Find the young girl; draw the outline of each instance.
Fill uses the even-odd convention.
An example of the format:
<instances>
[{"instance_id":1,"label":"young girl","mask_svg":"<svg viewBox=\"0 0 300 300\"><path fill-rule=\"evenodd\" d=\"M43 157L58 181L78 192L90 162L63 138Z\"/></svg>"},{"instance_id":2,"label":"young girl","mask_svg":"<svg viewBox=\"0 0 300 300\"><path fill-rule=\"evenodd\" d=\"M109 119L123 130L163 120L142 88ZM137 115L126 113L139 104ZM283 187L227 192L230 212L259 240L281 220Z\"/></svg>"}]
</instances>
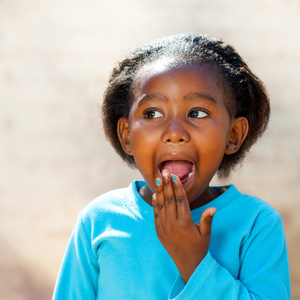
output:
<instances>
[{"instance_id":1,"label":"young girl","mask_svg":"<svg viewBox=\"0 0 300 300\"><path fill-rule=\"evenodd\" d=\"M269 117L269 100L262 82L255 76L233 47L219 40L196 34L183 34L154 41L132 51L112 72L103 102L103 119L105 132L113 147L128 164L138 168L145 181L133 181L129 187L109 192L92 201L81 213L69 242L55 288L53 299L246 299L290 299L290 294L287 252L284 232L280 215L268 204L256 198L240 193L235 186L215 187L208 186L215 173L226 177L242 160L247 152L265 130Z\"/></svg>"}]
</instances>

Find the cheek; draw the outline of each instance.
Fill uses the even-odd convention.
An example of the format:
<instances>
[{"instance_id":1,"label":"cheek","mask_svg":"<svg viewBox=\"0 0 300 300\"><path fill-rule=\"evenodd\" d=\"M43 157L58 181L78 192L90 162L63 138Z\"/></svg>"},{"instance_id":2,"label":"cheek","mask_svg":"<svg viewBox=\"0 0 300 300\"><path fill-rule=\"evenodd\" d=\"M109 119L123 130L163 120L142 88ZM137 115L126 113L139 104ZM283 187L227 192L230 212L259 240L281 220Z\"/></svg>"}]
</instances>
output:
<instances>
[{"instance_id":1,"label":"cheek","mask_svg":"<svg viewBox=\"0 0 300 300\"><path fill-rule=\"evenodd\" d=\"M145 145L149 145L153 144L156 139L157 141L157 137L152 127L149 127L145 126L139 122L134 122L129 130L130 132L130 138L131 144L132 146Z\"/></svg>"},{"instance_id":2,"label":"cheek","mask_svg":"<svg viewBox=\"0 0 300 300\"><path fill-rule=\"evenodd\" d=\"M202 148L204 151L207 159L211 161L218 160L220 160L217 158L221 157L221 161L222 160L225 150L228 138L229 138L229 129L226 125L224 129L224 123L223 126L212 126L207 128L207 130L201 132L198 136L198 146Z\"/></svg>"},{"instance_id":3,"label":"cheek","mask_svg":"<svg viewBox=\"0 0 300 300\"><path fill-rule=\"evenodd\" d=\"M132 146L133 146L141 140L142 132L141 125L138 123L136 122L132 124L129 129L130 138L130 142Z\"/></svg>"}]
</instances>

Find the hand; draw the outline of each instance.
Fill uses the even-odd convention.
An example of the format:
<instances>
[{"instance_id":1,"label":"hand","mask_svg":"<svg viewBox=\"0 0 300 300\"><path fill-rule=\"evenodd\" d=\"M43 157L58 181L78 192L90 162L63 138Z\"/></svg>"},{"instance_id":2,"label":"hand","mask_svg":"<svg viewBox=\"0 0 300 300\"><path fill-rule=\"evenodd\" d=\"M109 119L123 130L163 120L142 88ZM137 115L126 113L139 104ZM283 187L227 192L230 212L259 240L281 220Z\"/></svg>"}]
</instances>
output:
<instances>
[{"instance_id":1,"label":"hand","mask_svg":"<svg viewBox=\"0 0 300 300\"><path fill-rule=\"evenodd\" d=\"M185 192L178 177L173 176L173 181L170 173L166 170L162 171L163 179L157 179L156 191L153 195L153 207L155 219L155 226L157 235L160 241L175 263L185 283L187 282L194 271L205 256L209 248L213 216L217 209L211 207L204 211L199 224L195 224L192 219L188 200Z\"/></svg>"}]
</instances>

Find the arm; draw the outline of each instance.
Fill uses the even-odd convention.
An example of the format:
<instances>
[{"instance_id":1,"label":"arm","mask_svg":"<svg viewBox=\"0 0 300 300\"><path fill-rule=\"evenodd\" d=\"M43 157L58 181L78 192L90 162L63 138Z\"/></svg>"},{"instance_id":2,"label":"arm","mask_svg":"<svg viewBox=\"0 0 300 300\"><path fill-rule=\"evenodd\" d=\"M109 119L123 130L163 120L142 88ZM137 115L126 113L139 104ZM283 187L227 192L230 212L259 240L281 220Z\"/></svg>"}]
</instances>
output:
<instances>
[{"instance_id":1,"label":"arm","mask_svg":"<svg viewBox=\"0 0 300 300\"><path fill-rule=\"evenodd\" d=\"M190 278L186 285L179 276L175 283L170 294L170 299L220 299L271 299L273 300L290 299L289 276L286 245L282 225L280 219L275 220L271 219L271 222L267 222L265 227L254 228L251 236L242 247L241 263L238 278L233 277L231 273L223 266L216 261L209 251ZM262 219L266 216L260 216Z\"/></svg>"},{"instance_id":2,"label":"arm","mask_svg":"<svg viewBox=\"0 0 300 300\"><path fill-rule=\"evenodd\" d=\"M88 235L80 218L79 218L70 238L56 283L53 296L53 300L80 299L96 299L97 289L97 281L99 270L96 259L91 246L91 236Z\"/></svg>"},{"instance_id":3,"label":"arm","mask_svg":"<svg viewBox=\"0 0 300 300\"><path fill-rule=\"evenodd\" d=\"M180 266L186 260L184 256L180 258L178 253L182 253L181 244L187 249L190 238L197 239L196 235L192 238L190 232L184 232L184 230L178 230L174 224L179 221L179 212L175 216L177 221L172 221L171 212L167 212L170 206L168 202L175 201L176 207L173 211L180 212L181 198L177 201L176 196L179 192L175 192L176 186L173 187L174 201L170 195L170 191L163 180L161 188L157 187L157 192L154 198L154 205L155 223L157 234L161 242L172 258L177 266L181 276L179 276L172 288L170 295L170 299L270 299L290 299L287 253L284 234L280 216L268 215L265 213L258 215L248 238L240 245L235 246L240 248L240 255L239 272L236 278L223 266L215 259L207 249L206 243L199 247L199 253L195 255L195 262L200 256L200 261L186 281L185 275ZM206 217L205 215L201 217L200 226L200 232L204 230L202 228L203 221ZM235 217L243 222L243 216L236 215ZM174 243L175 240L183 242L178 244ZM162 193L165 197L160 197L158 193ZM187 221L181 221L177 224L183 223ZM189 230L193 232L192 225ZM202 258L203 253L207 254ZM188 255L193 255L193 251ZM160 202L165 198L164 202ZM192 241L189 245L193 245ZM190 268L190 272L194 268Z\"/></svg>"},{"instance_id":4,"label":"arm","mask_svg":"<svg viewBox=\"0 0 300 300\"><path fill-rule=\"evenodd\" d=\"M169 172L164 172L163 180L157 186L157 190L153 197L153 205L155 220L155 224L157 235L162 244L173 260L177 267L184 282L186 283L206 254L210 243L211 227L213 216L216 210L215 208L208 208L203 214L199 224L194 223L191 215L188 201L183 188L179 179L172 181Z\"/></svg>"}]
</instances>

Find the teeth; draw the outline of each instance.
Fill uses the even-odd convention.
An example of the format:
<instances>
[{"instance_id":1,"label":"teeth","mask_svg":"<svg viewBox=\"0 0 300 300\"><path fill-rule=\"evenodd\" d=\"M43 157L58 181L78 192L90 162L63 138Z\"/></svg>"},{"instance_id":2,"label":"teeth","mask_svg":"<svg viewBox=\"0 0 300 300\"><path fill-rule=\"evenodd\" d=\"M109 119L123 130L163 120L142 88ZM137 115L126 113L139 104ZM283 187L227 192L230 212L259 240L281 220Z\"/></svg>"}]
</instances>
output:
<instances>
[{"instance_id":1,"label":"teeth","mask_svg":"<svg viewBox=\"0 0 300 300\"><path fill-rule=\"evenodd\" d=\"M188 180L193 174L193 172L190 172L188 175Z\"/></svg>"}]
</instances>

